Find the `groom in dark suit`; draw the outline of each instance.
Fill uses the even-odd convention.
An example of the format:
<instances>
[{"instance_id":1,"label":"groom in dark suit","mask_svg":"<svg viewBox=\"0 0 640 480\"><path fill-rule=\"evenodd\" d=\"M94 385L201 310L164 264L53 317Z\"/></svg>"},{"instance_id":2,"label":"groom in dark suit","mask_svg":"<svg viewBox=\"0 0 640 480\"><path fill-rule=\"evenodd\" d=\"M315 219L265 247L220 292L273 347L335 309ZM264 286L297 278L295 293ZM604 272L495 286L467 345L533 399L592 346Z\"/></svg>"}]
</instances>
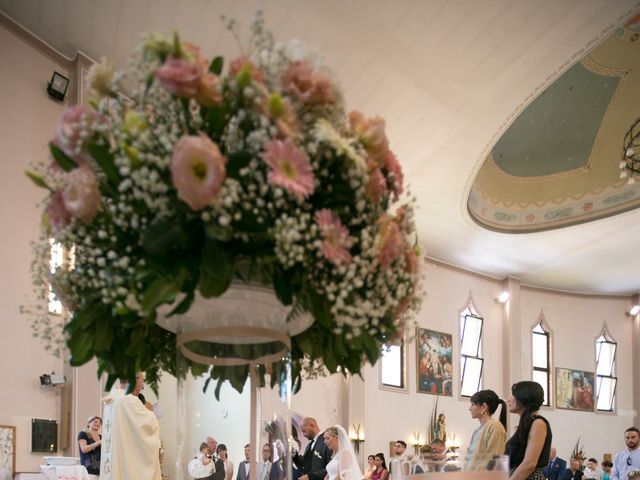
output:
<instances>
[{"instance_id":1,"label":"groom in dark suit","mask_svg":"<svg viewBox=\"0 0 640 480\"><path fill-rule=\"evenodd\" d=\"M326 473L326 465L331 461L331 450L325 445L323 434L316 420L310 417L305 417L301 425L302 434L310 441L305 450L303 455L298 454L294 455L293 460L300 470L299 480L324 480Z\"/></svg>"},{"instance_id":2,"label":"groom in dark suit","mask_svg":"<svg viewBox=\"0 0 640 480\"><path fill-rule=\"evenodd\" d=\"M543 470L545 477L549 480L563 480L566 469L566 461L558 457L557 456L557 452L555 447L551 447L550 452L549 462L547 466Z\"/></svg>"}]
</instances>

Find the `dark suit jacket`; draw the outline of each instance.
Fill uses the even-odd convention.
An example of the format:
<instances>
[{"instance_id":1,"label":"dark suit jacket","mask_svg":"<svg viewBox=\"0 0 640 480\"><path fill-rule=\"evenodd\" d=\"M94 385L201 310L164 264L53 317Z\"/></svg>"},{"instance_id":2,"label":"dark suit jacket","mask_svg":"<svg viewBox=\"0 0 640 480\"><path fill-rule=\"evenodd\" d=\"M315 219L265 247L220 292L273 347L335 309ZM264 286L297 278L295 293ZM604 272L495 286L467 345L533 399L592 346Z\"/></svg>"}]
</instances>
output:
<instances>
[{"instance_id":1,"label":"dark suit jacket","mask_svg":"<svg viewBox=\"0 0 640 480\"><path fill-rule=\"evenodd\" d=\"M566 469L566 461L556 456L553 462L544 467L543 472L545 476L548 480L563 480Z\"/></svg>"},{"instance_id":2,"label":"dark suit jacket","mask_svg":"<svg viewBox=\"0 0 640 480\"><path fill-rule=\"evenodd\" d=\"M326 465L331 461L331 451L325 444L323 435L320 434L312 450L307 447L307 448L302 456L298 454L293 457L295 464L299 466L299 475L308 475L310 480L323 480L326 475Z\"/></svg>"},{"instance_id":3,"label":"dark suit jacket","mask_svg":"<svg viewBox=\"0 0 640 480\"><path fill-rule=\"evenodd\" d=\"M564 476L564 480L581 480L584 473L580 470L576 471L575 474L569 469L566 469Z\"/></svg>"},{"instance_id":4,"label":"dark suit jacket","mask_svg":"<svg viewBox=\"0 0 640 480\"><path fill-rule=\"evenodd\" d=\"M215 472L211 475L208 477L206 477L206 480L224 480L225 474L224 464L222 460L218 459L214 459Z\"/></svg>"},{"instance_id":5,"label":"dark suit jacket","mask_svg":"<svg viewBox=\"0 0 640 480\"><path fill-rule=\"evenodd\" d=\"M237 480L248 480L251 475L251 471L249 471L249 476L247 476L246 471L245 465L250 462L244 460L239 463L236 479Z\"/></svg>"}]
</instances>

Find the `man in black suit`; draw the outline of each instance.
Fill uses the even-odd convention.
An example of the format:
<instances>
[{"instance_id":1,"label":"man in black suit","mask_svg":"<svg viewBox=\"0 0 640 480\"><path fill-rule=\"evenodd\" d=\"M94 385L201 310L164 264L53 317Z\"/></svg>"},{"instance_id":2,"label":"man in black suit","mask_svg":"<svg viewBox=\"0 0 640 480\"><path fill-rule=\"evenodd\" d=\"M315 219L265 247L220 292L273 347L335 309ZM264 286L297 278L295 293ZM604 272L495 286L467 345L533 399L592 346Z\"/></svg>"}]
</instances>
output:
<instances>
[{"instance_id":1,"label":"man in black suit","mask_svg":"<svg viewBox=\"0 0 640 480\"><path fill-rule=\"evenodd\" d=\"M211 458L214 464L214 469L212 473L209 477L206 477L206 480L224 480L225 474L224 464L222 460L218 458L217 453L217 449L218 443L216 439L212 437L206 437L207 448L207 452L210 459Z\"/></svg>"},{"instance_id":2,"label":"man in black suit","mask_svg":"<svg viewBox=\"0 0 640 480\"><path fill-rule=\"evenodd\" d=\"M545 477L549 480L562 480L564 476L566 469L566 461L562 459L557 456L557 451L555 447L551 447L549 461L548 465L544 467L543 472Z\"/></svg>"},{"instance_id":3,"label":"man in black suit","mask_svg":"<svg viewBox=\"0 0 640 480\"><path fill-rule=\"evenodd\" d=\"M326 466L331 460L331 450L326 446L322 432L316 420L310 417L305 417L301 425L302 434L310 441L305 450L303 455L298 454L294 455L293 459L296 465L300 467L300 475L299 480L324 480L326 473Z\"/></svg>"}]
</instances>

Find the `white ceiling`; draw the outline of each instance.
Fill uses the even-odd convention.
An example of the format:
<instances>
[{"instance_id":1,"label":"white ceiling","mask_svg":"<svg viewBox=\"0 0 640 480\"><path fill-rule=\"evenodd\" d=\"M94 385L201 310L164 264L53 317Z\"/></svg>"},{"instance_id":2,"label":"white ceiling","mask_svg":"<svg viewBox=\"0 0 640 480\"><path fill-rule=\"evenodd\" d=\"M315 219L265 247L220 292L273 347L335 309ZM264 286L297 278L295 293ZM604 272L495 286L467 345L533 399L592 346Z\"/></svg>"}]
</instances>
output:
<instances>
[{"instance_id":1,"label":"white ceiling","mask_svg":"<svg viewBox=\"0 0 640 480\"><path fill-rule=\"evenodd\" d=\"M467 193L483 158L514 115L553 78L633 12L640 10L637 0L481 0L59 0L0 0L0 9L70 58L79 50L96 59L105 56L121 67L144 31L168 34L177 29L183 38L203 46L206 54L238 55L238 47L219 19L221 13L240 21L246 44L248 26L257 8L264 10L268 25L280 41L295 38L323 52L345 92L348 108L385 117L391 145L404 166L405 176L418 200L417 220L422 243L432 258L498 277L514 276L529 284L572 291L629 294L640 292L640 210L632 211L598 221L547 232L511 235L484 230L473 222L466 210Z\"/></svg>"}]
</instances>

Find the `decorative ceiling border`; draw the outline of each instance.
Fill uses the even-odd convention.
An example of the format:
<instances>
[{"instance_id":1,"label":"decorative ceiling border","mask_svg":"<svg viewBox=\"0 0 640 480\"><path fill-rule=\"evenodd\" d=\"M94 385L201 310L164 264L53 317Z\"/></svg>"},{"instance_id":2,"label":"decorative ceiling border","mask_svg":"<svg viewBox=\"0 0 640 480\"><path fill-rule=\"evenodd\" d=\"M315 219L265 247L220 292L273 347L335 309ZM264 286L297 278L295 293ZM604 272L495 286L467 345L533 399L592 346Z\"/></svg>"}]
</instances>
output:
<instances>
[{"instance_id":1,"label":"decorative ceiling border","mask_svg":"<svg viewBox=\"0 0 640 480\"><path fill-rule=\"evenodd\" d=\"M598 195L584 195L566 202L548 207L536 205L521 206L513 204L509 207L493 204L475 191L471 192L468 203L468 212L476 223L493 230L515 233L520 232L530 232L553 229L572 225L610 216L640 207L640 185L633 184L619 190L612 188L606 189Z\"/></svg>"},{"instance_id":2,"label":"decorative ceiling border","mask_svg":"<svg viewBox=\"0 0 640 480\"><path fill-rule=\"evenodd\" d=\"M541 201L527 201L523 202L511 201L493 197L489 192L482 190L482 186L478 181L472 188L472 193L481 198L483 202L488 202L494 207L510 209L516 207L520 209L524 209L532 206L540 208L550 204L556 205L560 205L568 201L578 201L583 199L587 196L592 197L600 196L604 192L607 194L612 194L626 187L640 189L640 184L628 185L627 179L622 179L611 185L592 189L592 190Z\"/></svg>"},{"instance_id":3,"label":"decorative ceiling border","mask_svg":"<svg viewBox=\"0 0 640 480\"><path fill-rule=\"evenodd\" d=\"M524 99L504 120L486 143L480 154L476 159L474 166L467 177L464 190L460 200L460 209L464 216L469 215L472 224L477 223L469 211L468 206L468 199L475 179L482 165L488 154L493 148L497 141L524 108L539 95L544 88L562 74L565 70L569 68L592 48L610 34L615 29L622 25L636 14L640 9L640 2L635 2L637 3L603 29L559 67L550 74L527 95Z\"/></svg>"}]
</instances>

